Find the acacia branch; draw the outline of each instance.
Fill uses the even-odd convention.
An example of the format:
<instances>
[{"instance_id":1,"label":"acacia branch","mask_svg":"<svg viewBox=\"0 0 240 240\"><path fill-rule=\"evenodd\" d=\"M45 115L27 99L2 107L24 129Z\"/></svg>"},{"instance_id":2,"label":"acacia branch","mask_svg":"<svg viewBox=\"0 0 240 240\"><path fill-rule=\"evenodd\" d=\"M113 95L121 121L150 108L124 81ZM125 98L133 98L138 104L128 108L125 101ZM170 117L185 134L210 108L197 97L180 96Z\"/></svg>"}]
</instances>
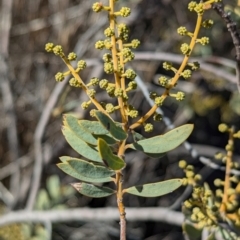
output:
<instances>
[{"instance_id":1,"label":"acacia branch","mask_svg":"<svg viewBox=\"0 0 240 240\"><path fill-rule=\"evenodd\" d=\"M43 112L37 125L34 136L34 146L35 160L33 172L33 178L27 202L26 209L30 210L33 208L35 200L39 187L41 178L42 170L42 163L43 159L42 152L42 139L45 133L46 128L51 116L52 110L56 104L60 95L67 84L69 79L65 79L62 83L57 84L52 93L48 101L47 102ZM87 48L82 48L84 42L89 40L97 31L96 27L100 27L104 25L106 21L104 18L103 20L99 21L99 24L93 28L90 28L79 40L76 44L74 51L79 57L83 55Z\"/></svg>"}]
</instances>

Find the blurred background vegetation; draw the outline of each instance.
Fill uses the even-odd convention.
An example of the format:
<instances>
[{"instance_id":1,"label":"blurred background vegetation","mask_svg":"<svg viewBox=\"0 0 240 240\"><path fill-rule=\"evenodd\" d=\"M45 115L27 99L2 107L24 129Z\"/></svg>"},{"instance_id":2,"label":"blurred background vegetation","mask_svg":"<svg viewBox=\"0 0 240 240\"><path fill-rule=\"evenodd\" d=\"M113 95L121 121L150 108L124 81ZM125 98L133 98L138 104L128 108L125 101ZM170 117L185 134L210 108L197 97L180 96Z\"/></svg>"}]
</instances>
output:
<instances>
[{"instance_id":1,"label":"blurred background vegetation","mask_svg":"<svg viewBox=\"0 0 240 240\"><path fill-rule=\"evenodd\" d=\"M82 78L88 80L92 77L104 78L101 59L102 53L94 49L95 42L103 37L103 30L107 25L107 15L93 13L91 9L93 1L75 0L14 0L12 8L12 25L9 38L8 81L11 92L6 91L5 85L1 84L0 103L0 213L4 213L25 208L31 191L34 164L36 160L35 143L40 138L42 153L43 166L39 188L34 206L35 210L62 209L88 207L116 207L115 196L104 199L92 199L79 195L68 184L75 181L55 167L59 161L58 157L64 155L77 156L67 144L61 132L62 113L74 112L81 118L89 118L89 114L81 109L80 104L86 97L78 90L70 88L66 83L57 84L53 78L56 73L65 69L61 60L45 52L44 47L47 41L62 45L66 53L76 51L79 59L87 59L90 67L83 72ZM217 151L224 151L228 136L218 132L218 124L224 122L240 130L240 98L236 88L234 67L235 51L231 37L223 21L214 11L210 9L204 17L213 19L215 23L212 29L202 31L203 35L210 36L210 45L202 47L198 46L192 55L201 59L208 67L196 72L189 81L180 81L177 87L186 93L186 100L180 104L168 99L163 107L164 114L171 119L176 126L186 123L194 123L194 131L189 140L200 156L212 157ZM162 67L162 63L172 54L180 54L179 48L181 43L188 40L179 36L176 30L179 26L185 26L190 30L194 29L197 14L187 11L188 0L177 1L171 0L121 0L118 5L132 7L132 15L126 20L131 30L130 39L137 38L141 41L141 47L137 49L136 60L132 65L149 90L161 92L161 87L157 86L156 80L160 74L169 75ZM184 176L178 166L178 160L185 159L200 172L205 166L182 147L169 153L159 161L149 159L142 155L129 153L126 157L129 164L125 173L125 185L132 185ZM69 222L54 224L52 230L52 240L105 239L118 239L118 221L106 223L102 222ZM181 228L163 223L147 221L128 222L128 239L165 240L184 239ZM0 228L0 240L46 239L46 227L40 224L27 223L29 224L17 224ZM185 189L181 189L164 197L147 199L134 196L126 196L125 203L127 207L170 207ZM144 114L149 106L141 91L137 89L132 96L132 104ZM240 25L240 8L235 1L225 0L226 9L231 12L235 21ZM222 171L214 170L205 180L211 183L212 179L224 176ZM159 133L167 130L163 122L155 126L155 131ZM239 140L236 144L236 158L240 164L240 145ZM152 57L156 53L164 53L162 59L156 60ZM181 55L171 55L178 65ZM104 101L107 96L100 92L97 97ZM10 133L16 127L17 139ZM13 99L12 104L8 106L9 93ZM181 205L174 210L181 210Z\"/></svg>"}]
</instances>

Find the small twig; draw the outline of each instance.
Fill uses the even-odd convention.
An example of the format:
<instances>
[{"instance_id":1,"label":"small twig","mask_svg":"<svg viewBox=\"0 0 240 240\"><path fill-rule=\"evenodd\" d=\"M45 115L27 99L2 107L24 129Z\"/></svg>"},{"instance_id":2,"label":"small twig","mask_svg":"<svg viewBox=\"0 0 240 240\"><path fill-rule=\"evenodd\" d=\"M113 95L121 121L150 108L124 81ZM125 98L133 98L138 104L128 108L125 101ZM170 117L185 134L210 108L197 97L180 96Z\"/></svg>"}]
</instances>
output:
<instances>
[{"instance_id":1,"label":"small twig","mask_svg":"<svg viewBox=\"0 0 240 240\"><path fill-rule=\"evenodd\" d=\"M230 177L231 177L232 160L233 153L234 137L233 138L234 131L234 127L231 127L229 130L229 134L228 145L227 145L230 149L227 150L226 161L226 168L225 173L223 193L221 206L220 207L220 212L225 214L227 210L227 206L226 208L229 198L229 196L228 192L231 187L232 184L231 183Z\"/></svg>"},{"instance_id":2,"label":"small twig","mask_svg":"<svg viewBox=\"0 0 240 240\"><path fill-rule=\"evenodd\" d=\"M239 75L240 69L240 35L237 28L237 24L233 21L230 15L230 13L226 13L224 10L224 6L221 2L220 4L213 4L213 8L220 16L225 22L228 30L230 32L234 46L235 46L236 56L236 81L239 92L240 92L240 73Z\"/></svg>"},{"instance_id":3,"label":"small twig","mask_svg":"<svg viewBox=\"0 0 240 240\"><path fill-rule=\"evenodd\" d=\"M0 184L0 198L4 203L7 207L11 208L14 202L14 197L2 183L1 181Z\"/></svg>"},{"instance_id":4,"label":"small twig","mask_svg":"<svg viewBox=\"0 0 240 240\"><path fill-rule=\"evenodd\" d=\"M38 211L19 211L11 212L7 214L0 217L0 226L7 225L12 223L27 222L31 222L35 223L48 221L52 223L57 222L80 221L85 221L83 222L92 221L114 221L119 219L119 214L118 209L114 208L97 208L93 209L87 208L83 208L79 209L58 210ZM127 219L129 221L156 221L178 226L181 226L184 220L184 215L180 212L169 210L168 208L156 207L150 207L148 208L126 208L127 214L128 212Z\"/></svg>"},{"instance_id":5,"label":"small twig","mask_svg":"<svg viewBox=\"0 0 240 240\"><path fill-rule=\"evenodd\" d=\"M202 163L209 167L213 169L222 170L220 171L225 171L226 169L225 167L221 166L220 166L212 161L211 159L201 156L200 158L199 158ZM232 174L238 176L240 176L240 171L235 169L231 169L230 172Z\"/></svg>"}]
</instances>

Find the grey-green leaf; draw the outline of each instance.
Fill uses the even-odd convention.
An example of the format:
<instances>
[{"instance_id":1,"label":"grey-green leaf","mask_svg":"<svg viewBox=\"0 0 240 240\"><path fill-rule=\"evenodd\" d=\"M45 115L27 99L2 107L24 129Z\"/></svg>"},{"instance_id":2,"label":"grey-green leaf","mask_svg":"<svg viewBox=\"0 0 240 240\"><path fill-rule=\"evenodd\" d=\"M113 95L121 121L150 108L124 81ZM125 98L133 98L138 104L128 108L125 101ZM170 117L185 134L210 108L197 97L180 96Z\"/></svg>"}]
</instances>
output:
<instances>
[{"instance_id":1,"label":"grey-green leaf","mask_svg":"<svg viewBox=\"0 0 240 240\"><path fill-rule=\"evenodd\" d=\"M102 160L106 165L108 167L111 169L115 170L119 170L126 166L124 160L117 156L118 155L113 154L111 149L108 145L103 139L99 138L98 141L98 145L99 153L102 159Z\"/></svg>"},{"instance_id":2,"label":"grey-green leaf","mask_svg":"<svg viewBox=\"0 0 240 240\"><path fill-rule=\"evenodd\" d=\"M121 141L126 139L127 137L127 135L125 131L116 123L110 118L106 115L100 111L95 111L95 115L96 117L106 129L107 130L108 130L113 137Z\"/></svg>"},{"instance_id":3,"label":"grey-green leaf","mask_svg":"<svg viewBox=\"0 0 240 240\"><path fill-rule=\"evenodd\" d=\"M182 185L182 180L180 179L173 179L169 180L160 182L147 184L136 186L131 187L123 190L124 194L125 192L130 194L139 196L144 197L158 197L172 192L178 188Z\"/></svg>"},{"instance_id":4,"label":"grey-green leaf","mask_svg":"<svg viewBox=\"0 0 240 240\"><path fill-rule=\"evenodd\" d=\"M100 162L102 162L101 158L98 153L95 149L91 147L75 134L67 127L63 126L62 131L67 141L73 149L81 155L93 161Z\"/></svg>"},{"instance_id":5,"label":"grey-green leaf","mask_svg":"<svg viewBox=\"0 0 240 240\"><path fill-rule=\"evenodd\" d=\"M112 189L106 187L102 187L91 184L86 183L82 182L83 183L75 183L71 184L77 191L83 195L94 198L100 198L109 196L115 193L116 193L116 191Z\"/></svg>"},{"instance_id":6,"label":"grey-green leaf","mask_svg":"<svg viewBox=\"0 0 240 240\"><path fill-rule=\"evenodd\" d=\"M76 172L86 177L91 178L96 178L96 179L100 178L104 178L109 177L114 175L115 173L114 171L107 168L105 166L101 166L93 164L83 160L77 159L71 159L66 162L76 171Z\"/></svg>"},{"instance_id":7,"label":"grey-green leaf","mask_svg":"<svg viewBox=\"0 0 240 240\"><path fill-rule=\"evenodd\" d=\"M67 160L71 159L71 157L69 156L62 156L58 158L62 161L61 162L65 163Z\"/></svg>"},{"instance_id":8,"label":"grey-green leaf","mask_svg":"<svg viewBox=\"0 0 240 240\"><path fill-rule=\"evenodd\" d=\"M133 130L131 131L134 141L135 142L136 142L140 140L144 140L146 138L144 137L140 134L141 133L136 132Z\"/></svg>"},{"instance_id":9,"label":"grey-green leaf","mask_svg":"<svg viewBox=\"0 0 240 240\"><path fill-rule=\"evenodd\" d=\"M166 153L152 153L144 152L146 155L152 158L160 158L166 155ZM145 138L140 134L134 131L132 131L132 135L135 142L139 141L140 140L144 140Z\"/></svg>"},{"instance_id":10,"label":"grey-green leaf","mask_svg":"<svg viewBox=\"0 0 240 240\"><path fill-rule=\"evenodd\" d=\"M167 152L177 147L187 139L191 133L193 129L193 125L191 124L186 124L182 126L181 126L170 131L163 135L161 135L146 139L135 142L129 145L130 148L148 153L152 153L156 154L163 153Z\"/></svg>"},{"instance_id":11,"label":"grey-green leaf","mask_svg":"<svg viewBox=\"0 0 240 240\"><path fill-rule=\"evenodd\" d=\"M107 144L112 145L117 143L117 140L113 138L110 134L102 135L94 135L96 134L92 135L97 139L100 138L104 140Z\"/></svg>"},{"instance_id":12,"label":"grey-green leaf","mask_svg":"<svg viewBox=\"0 0 240 240\"><path fill-rule=\"evenodd\" d=\"M94 138L90 132L86 130L79 124L79 120L75 117L71 115L67 114L65 114L64 117L64 124L68 126L77 136L87 143L94 145L97 145L97 141L96 138Z\"/></svg>"},{"instance_id":13,"label":"grey-green leaf","mask_svg":"<svg viewBox=\"0 0 240 240\"><path fill-rule=\"evenodd\" d=\"M60 163L56 165L63 171L69 175L73 177L82 181L98 183L107 182L113 181L113 177L112 179L111 176L114 175L114 171L112 171L103 166L96 166L93 164L89 163L86 161L78 159L72 159L74 160L70 160L65 163Z\"/></svg>"},{"instance_id":14,"label":"grey-green leaf","mask_svg":"<svg viewBox=\"0 0 240 240\"><path fill-rule=\"evenodd\" d=\"M106 130L100 122L96 121L83 120L79 120L79 124L85 129L88 131L93 134L100 135L104 135L109 133L110 132Z\"/></svg>"}]
</instances>

